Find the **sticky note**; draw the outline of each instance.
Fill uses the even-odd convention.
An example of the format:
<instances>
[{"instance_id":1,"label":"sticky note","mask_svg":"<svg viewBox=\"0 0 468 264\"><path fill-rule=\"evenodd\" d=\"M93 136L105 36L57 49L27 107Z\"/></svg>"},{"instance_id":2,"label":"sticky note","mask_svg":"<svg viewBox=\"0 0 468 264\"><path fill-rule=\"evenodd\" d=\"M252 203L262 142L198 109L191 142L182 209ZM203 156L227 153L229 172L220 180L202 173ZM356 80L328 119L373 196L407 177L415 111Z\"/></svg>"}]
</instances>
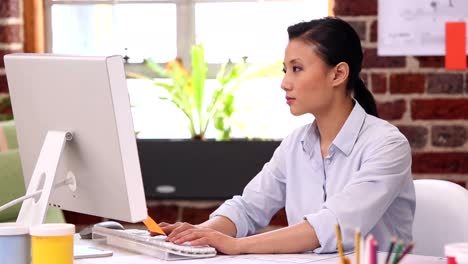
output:
<instances>
[{"instance_id":1,"label":"sticky note","mask_svg":"<svg viewBox=\"0 0 468 264\"><path fill-rule=\"evenodd\" d=\"M148 215L147 219L143 221L144 225L146 226L149 232L153 235L155 234L166 235L165 233L157 223Z\"/></svg>"},{"instance_id":2,"label":"sticky note","mask_svg":"<svg viewBox=\"0 0 468 264\"><path fill-rule=\"evenodd\" d=\"M445 68L451 70L462 70L467 68L467 64L466 62L467 58L466 47L466 22L447 22L445 25L445 32L446 36L445 41L446 54L445 61Z\"/></svg>"}]
</instances>

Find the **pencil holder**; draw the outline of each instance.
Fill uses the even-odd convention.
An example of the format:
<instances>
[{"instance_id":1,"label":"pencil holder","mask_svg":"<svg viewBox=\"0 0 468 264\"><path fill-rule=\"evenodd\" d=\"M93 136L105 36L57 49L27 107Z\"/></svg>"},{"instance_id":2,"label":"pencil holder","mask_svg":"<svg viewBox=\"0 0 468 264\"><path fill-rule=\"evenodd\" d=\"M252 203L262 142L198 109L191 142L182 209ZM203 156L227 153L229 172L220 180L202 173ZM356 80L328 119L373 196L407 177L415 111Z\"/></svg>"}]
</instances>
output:
<instances>
[{"instance_id":1,"label":"pencil holder","mask_svg":"<svg viewBox=\"0 0 468 264\"><path fill-rule=\"evenodd\" d=\"M73 243L75 230L75 226L72 224L42 224L30 228L31 242L32 264L73 264Z\"/></svg>"},{"instance_id":2,"label":"pencil holder","mask_svg":"<svg viewBox=\"0 0 468 264\"><path fill-rule=\"evenodd\" d=\"M30 252L31 243L29 233L29 227L15 223L0 223L0 263L29 264L31 259L31 250Z\"/></svg>"}]
</instances>

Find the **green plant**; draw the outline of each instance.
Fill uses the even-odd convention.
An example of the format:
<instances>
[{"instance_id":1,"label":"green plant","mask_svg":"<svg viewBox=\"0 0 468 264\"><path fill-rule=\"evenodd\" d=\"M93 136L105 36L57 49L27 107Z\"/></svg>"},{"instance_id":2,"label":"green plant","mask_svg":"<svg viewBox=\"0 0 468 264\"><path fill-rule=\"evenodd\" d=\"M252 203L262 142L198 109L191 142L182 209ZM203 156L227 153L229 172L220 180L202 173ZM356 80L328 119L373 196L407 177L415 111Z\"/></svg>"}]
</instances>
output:
<instances>
[{"instance_id":1,"label":"green plant","mask_svg":"<svg viewBox=\"0 0 468 264\"><path fill-rule=\"evenodd\" d=\"M278 70L277 64L273 64L265 66L249 67L246 62L246 57L239 63L228 62L222 65L216 76L217 83L217 87L212 91L207 90L205 85L207 77L207 65L205 61L204 50L203 45L193 45L191 51L191 72L185 67L180 59L168 62L164 68L150 59L145 60L145 65L154 72L160 76L171 78L171 83L165 83L158 81L153 81L154 85L164 88L168 92L169 96L160 98L171 102L185 114L189 121L189 127L192 138L203 140L206 132L211 122L219 132L218 140L229 140L231 131L231 116L235 110L234 105L235 98L233 94L243 81L256 77L269 75L272 69ZM144 78L149 78L130 73L130 76Z\"/></svg>"},{"instance_id":2,"label":"green plant","mask_svg":"<svg viewBox=\"0 0 468 264\"><path fill-rule=\"evenodd\" d=\"M0 121L10 120L13 119L13 116L11 112L11 103L9 94L0 94Z\"/></svg>"}]
</instances>

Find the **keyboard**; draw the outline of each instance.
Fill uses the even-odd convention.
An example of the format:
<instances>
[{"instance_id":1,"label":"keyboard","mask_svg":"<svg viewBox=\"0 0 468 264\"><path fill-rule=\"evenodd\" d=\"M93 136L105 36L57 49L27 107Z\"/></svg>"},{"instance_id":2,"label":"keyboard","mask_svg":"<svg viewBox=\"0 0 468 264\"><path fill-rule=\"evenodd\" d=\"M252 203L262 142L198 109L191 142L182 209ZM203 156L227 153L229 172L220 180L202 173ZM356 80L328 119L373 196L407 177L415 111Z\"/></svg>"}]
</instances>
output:
<instances>
[{"instance_id":1,"label":"keyboard","mask_svg":"<svg viewBox=\"0 0 468 264\"><path fill-rule=\"evenodd\" d=\"M108 245L124 249L130 251L154 257L164 260L174 260L212 257L216 256L216 249L209 246L193 246L186 244L180 245L165 241L167 237L162 235L158 236L150 236L149 232L145 230L132 229L120 230L105 228L106 227L95 226L93 229L93 239L100 239L104 238Z\"/></svg>"}]
</instances>

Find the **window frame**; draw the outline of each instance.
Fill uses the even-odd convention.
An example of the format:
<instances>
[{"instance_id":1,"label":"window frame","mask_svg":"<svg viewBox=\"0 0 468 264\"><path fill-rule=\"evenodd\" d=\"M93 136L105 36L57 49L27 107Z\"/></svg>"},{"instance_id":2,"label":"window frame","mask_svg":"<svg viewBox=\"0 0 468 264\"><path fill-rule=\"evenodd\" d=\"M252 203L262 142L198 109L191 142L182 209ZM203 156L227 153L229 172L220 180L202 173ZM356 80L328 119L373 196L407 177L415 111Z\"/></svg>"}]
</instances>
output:
<instances>
[{"instance_id":1,"label":"window frame","mask_svg":"<svg viewBox=\"0 0 468 264\"><path fill-rule=\"evenodd\" d=\"M45 35L45 51L51 53L52 51L52 42L53 38L52 33L52 29L51 8L53 4L74 4L78 5L93 4L108 4L131 3L171 3L176 5L176 27L177 31L176 35L177 51L177 57L181 58L183 62L190 62L190 50L192 45L196 43L195 24L195 5L198 3L213 3L246 2L258 2L258 0L44 0L44 13ZM142 64L144 63L128 63L126 66L127 70L134 72L139 72L150 76L157 77ZM208 78L215 78L217 73L221 67L221 63L208 63ZM328 0L329 6L329 15L333 7L333 0ZM302 0L283 0L286 1L294 2ZM270 1L273 2L279 0L262 0L266 2Z\"/></svg>"}]
</instances>

